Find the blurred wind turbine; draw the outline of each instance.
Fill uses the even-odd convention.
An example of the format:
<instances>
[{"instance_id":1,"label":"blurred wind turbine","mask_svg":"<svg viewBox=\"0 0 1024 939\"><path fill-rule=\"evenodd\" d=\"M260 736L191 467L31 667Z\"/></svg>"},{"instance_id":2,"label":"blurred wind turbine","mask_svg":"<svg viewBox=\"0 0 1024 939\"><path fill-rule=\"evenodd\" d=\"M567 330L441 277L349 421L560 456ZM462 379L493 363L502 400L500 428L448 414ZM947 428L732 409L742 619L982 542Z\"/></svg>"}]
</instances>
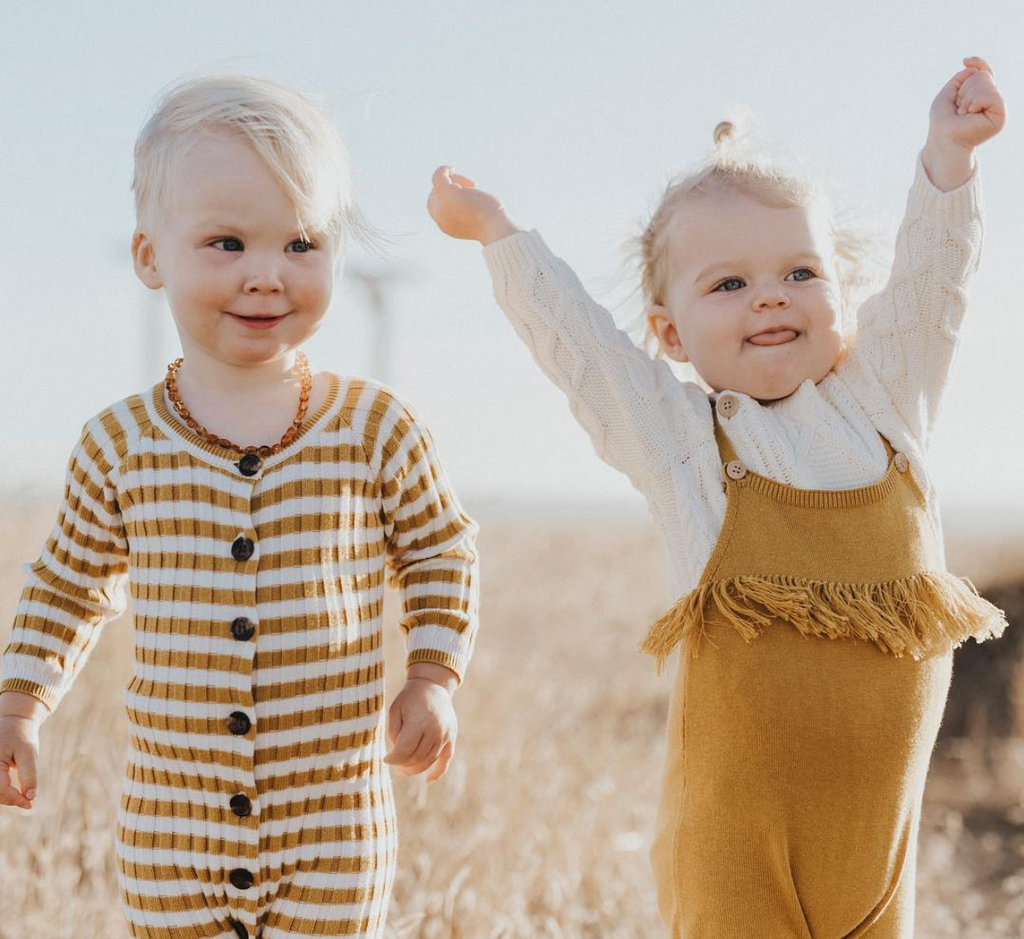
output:
<instances>
[{"instance_id":1,"label":"blurred wind turbine","mask_svg":"<svg viewBox=\"0 0 1024 939\"><path fill-rule=\"evenodd\" d=\"M371 377L390 386L396 379L394 364L396 357L392 353L394 319L388 304L389 291L396 285L417 280L417 276L409 271L393 267L378 271L372 271L358 264L348 264L345 269L345 276L358 284L368 299L372 325L371 338Z\"/></svg>"}]
</instances>

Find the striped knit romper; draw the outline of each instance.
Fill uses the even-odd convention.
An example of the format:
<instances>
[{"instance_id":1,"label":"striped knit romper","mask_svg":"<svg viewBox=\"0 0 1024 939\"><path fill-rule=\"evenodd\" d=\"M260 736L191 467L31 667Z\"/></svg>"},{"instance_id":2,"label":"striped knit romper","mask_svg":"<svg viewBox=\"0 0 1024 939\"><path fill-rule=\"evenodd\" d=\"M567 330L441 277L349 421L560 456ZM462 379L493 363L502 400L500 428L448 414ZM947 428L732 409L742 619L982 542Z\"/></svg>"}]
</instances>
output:
<instances>
[{"instance_id":1,"label":"striped knit romper","mask_svg":"<svg viewBox=\"0 0 1024 939\"><path fill-rule=\"evenodd\" d=\"M128 761L117 825L118 876L130 932L136 939L284 939L294 937L381 937L396 861L397 833L390 777L382 759L387 749L381 613L386 574L402 590L408 663L429 660L463 674L474 643L478 588L474 522L462 512L436 457L429 433L406 404L378 384L329 374L329 396L288 447L266 457L243 457L197 437L172 415L161 384L113 405L87 423L71 460L59 522L29 574L3 663L1 690L30 692L54 709L82 667L104 622L124 609L124 584L130 581L134 618L134 673L123 695L129 723Z\"/></svg>"},{"instance_id":2,"label":"striped knit romper","mask_svg":"<svg viewBox=\"0 0 1024 939\"><path fill-rule=\"evenodd\" d=\"M651 856L662 916L676 939L913 939L916 840L926 773L950 684L953 647L967 638L999 635L1006 624L1002 612L977 595L971 584L946 572L924 500L906 457L885 440L889 468L877 483L848 490L802 490L752 472L740 462L712 407L727 501L724 525L698 585L651 627L642 648L663 660L678 642L682 648L671 704L662 797ZM729 395L718 406L728 415Z\"/></svg>"}]
</instances>

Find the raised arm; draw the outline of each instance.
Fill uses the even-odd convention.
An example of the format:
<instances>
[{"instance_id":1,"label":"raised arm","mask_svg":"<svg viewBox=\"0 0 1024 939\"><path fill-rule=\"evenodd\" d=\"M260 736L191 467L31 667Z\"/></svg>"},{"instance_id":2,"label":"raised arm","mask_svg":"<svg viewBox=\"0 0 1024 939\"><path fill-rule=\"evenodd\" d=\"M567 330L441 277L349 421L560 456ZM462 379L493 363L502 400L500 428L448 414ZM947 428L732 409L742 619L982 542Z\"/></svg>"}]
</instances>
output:
<instances>
[{"instance_id":1,"label":"raised arm","mask_svg":"<svg viewBox=\"0 0 1024 939\"><path fill-rule=\"evenodd\" d=\"M441 230L453 237L478 240L484 247L484 257L492 277L496 299L544 372L568 397L573 414L588 433L600 458L627 474L639 490L645 491L651 474L663 470L678 449L689 449L685 435L712 434L706 395L696 384L680 382L665 362L651 358L617 327L610 313L591 298L568 265L551 253L538 233L521 230L508 217L499 199L476 188L473 181L442 167L435 171L428 209Z\"/></svg>"},{"instance_id":2,"label":"raised arm","mask_svg":"<svg viewBox=\"0 0 1024 939\"><path fill-rule=\"evenodd\" d=\"M865 302L859 310L856 340L844 369L863 369L882 385L912 436L926 449L939 409L957 347L958 333L966 310L967 290L979 261L982 238L980 187L974 158L974 147L1000 131L1005 119L1004 105L985 61L965 58L965 67L945 84L931 106L929 137L919 157L902 224L897 235L895 256L889 280L883 290Z\"/></svg>"}]
</instances>

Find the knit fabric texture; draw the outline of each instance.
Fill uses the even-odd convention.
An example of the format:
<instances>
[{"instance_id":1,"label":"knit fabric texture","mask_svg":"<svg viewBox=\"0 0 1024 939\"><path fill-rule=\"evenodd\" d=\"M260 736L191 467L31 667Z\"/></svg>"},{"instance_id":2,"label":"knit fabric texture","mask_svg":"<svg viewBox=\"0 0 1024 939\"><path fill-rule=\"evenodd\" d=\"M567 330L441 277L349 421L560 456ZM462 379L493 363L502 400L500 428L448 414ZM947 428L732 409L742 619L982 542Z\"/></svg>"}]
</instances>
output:
<instances>
[{"instance_id":1,"label":"knit fabric texture","mask_svg":"<svg viewBox=\"0 0 1024 939\"><path fill-rule=\"evenodd\" d=\"M228 929L266 936L379 936L383 925L396 856L396 830L390 778L381 759L387 751L382 619L385 578L401 590L407 662L436 662L463 676L475 643L478 601L477 525L462 510L441 467L430 433L409 405L379 383L329 374L328 398L291 443L247 475L238 454L197 437L173 416L162 384L111 405L86 423L71 456L57 524L28 575L0 672L0 691L25 691L55 709L82 670L105 622L125 610L129 586L134 616L134 673L123 695L129 721L128 765L118 817L119 873L131 935L156 939L220 936Z\"/></svg>"},{"instance_id":2,"label":"knit fabric texture","mask_svg":"<svg viewBox=\"0 0 1024 939\"><path fill-rule=\"evenodd\" d=\"M741 392L728 391L740 404L728 423L728 434L741 460L753 471L784 484L805 489L843 489L874 483L886 472L887 455L878 431L906 456L926 498L942 552L942 533L936 489L925 469L925 456L957 346L957 336L966 308L967 287L977 267L983 234L978 171L959 189L943 193L929 181L919 155L888 283L858 308L856 334L847 355L818 384L807 378L789 397L764 404ZM624 473L644 496L669 552L673 596L682 596L695 588L723 524L726 506L711 411L717 397L695 383L680 380L665 361L648 356L616 324L611 314L591 298L569 266L551 253L537 232L518 232L483 248L498 302L540 366L568 397L572 412L589 435L599 457Z\"/></svg>"},{"instance_id":3,"label":"knit fabric texture","mask_svg":"<svg viewBox=\"0 0 1024 939\"><path fill-rule=\"evenodd\" d=\"M649 628L640 648L658 659L659 671L669 654L690 635L697 637L687 645L695 657L700 651L708 623L712 619L750 640L782 624L809 638L862 640L893 656L920 659L956 648L971 636L979 641L1001 636L1007 626L1004 612L979 595L972 582L942 569L940 550L919 488L909 472L909 461L883 438L890 460L882 479L869 486L840 490L807 490L792 488L747 470L738 459L723 427L732 418L713 412L727 500L726 518L718 542L696 588L681 598ZM736 543L753 542L746 550L735 551Z\"/></svg>"}]
</instances>

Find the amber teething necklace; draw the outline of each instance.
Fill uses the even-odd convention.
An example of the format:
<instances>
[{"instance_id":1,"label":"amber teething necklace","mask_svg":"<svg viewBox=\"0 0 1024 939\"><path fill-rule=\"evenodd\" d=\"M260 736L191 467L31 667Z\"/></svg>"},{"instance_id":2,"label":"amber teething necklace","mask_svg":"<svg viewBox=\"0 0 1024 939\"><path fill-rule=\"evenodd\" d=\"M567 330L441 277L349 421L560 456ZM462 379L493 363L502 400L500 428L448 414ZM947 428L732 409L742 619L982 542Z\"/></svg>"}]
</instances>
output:
<instances>
[{"instance_id":1,"label":"amber teething necklace","mask_svg":"<svg viewBox=\"0 0 1024 939\"><path fill-rule=\"evenodd\" d=\"M188 426L206 441L242 454L256 454L263 457L278 453L292 441L298 433L307 411L312 380L307 358L303 352L297 351L296 359L301 371L300 399L297 414L278 444L242 447L229 440L211 433L194 419L178 394L175 374L183 362L182 356L169 364L165 384L169 398L176 412Z\"/></svg>"}]
</instances>

